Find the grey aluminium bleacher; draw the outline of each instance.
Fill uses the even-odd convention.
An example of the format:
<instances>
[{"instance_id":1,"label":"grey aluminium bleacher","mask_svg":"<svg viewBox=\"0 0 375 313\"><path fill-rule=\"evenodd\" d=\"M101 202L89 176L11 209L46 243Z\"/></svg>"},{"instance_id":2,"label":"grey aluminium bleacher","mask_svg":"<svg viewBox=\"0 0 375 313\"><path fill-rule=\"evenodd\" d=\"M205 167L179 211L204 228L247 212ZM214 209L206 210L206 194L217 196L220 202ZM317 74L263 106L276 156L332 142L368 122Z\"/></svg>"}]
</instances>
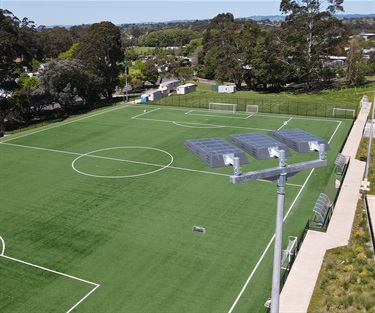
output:
<instances>
[{"instance_id":1,"label":"grey aluminium bleacher","mask_svg":"<svg viewBox=\"0 0 375 313\"><path fill-rule=\"evenodd\" d=\"M268 134L277 140L285 144L292 149L296 151L301 153L308 152L312 152L311 144L315 145L324 144L325 146L325 151L329 150L331 149L327 141L324 139L299 129L289 129L287 130L282 130L270 131Z\"/></svg>"},{"instance_id":2,"label":"grey aluminium bleacher","mask_svg":"<svg viewBox=\"0 0 375 313\"><path fill-rule=\"evenodd\" d=\"M188 149L196 155L204 162L208 165L213 168L228 166L225 160L225 156L238 157L240 161L240 164L248 164L249 162L244 152L237 148L231 145L225 141L219 138L204 138L200 139L195 139L187 140L183 143Z\"/></svg>"},{"instance_id":3,"label":"grey aluminium bleacher","mask_svg":"<svg viewBox=\"0 0 375 313\"><path fill-rule=\"evenodd\" d=\"M246 134L241 134L231 135L226 138L233 143L238 147L254 157L254 158L258 160L262 160L272 158L276 156L274 153L276 153L281 150L285 150L285 156L291 156L291 153L286 145L280 142L261 133L250 133Z\"/></svg>"}]
</instances>

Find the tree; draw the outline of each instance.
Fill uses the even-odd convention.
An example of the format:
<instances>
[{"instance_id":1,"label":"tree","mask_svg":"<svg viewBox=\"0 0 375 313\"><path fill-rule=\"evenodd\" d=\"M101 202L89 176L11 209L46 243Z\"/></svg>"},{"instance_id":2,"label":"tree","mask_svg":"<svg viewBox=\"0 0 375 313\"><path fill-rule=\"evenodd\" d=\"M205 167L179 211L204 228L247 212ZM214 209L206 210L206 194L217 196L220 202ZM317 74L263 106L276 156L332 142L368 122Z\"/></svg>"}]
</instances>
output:
<instances>
[{"instance_id":1,"label":"tree","mask_svg":"<svg viewBox=\"0 0 375 313\"><path fill-rule=\"evenodd\" d=\"M147 60L145 64L144 71L145 79L149 81L154 84L156 83L159 76L159 74L157 69L155 65L153 60Z\"/></svg>"},{"instance_id":2,"label":"tree","mask_svg":"<svg viewBox=\"0 0 375 313\"><path fill-rule=\"evenodd\" d=\"M220 81L230 81L235 83L237 88L240 89L243 81L247 76L251 75L251 61L259 31L259 29L255 23L251 21L232 21L232 15L219 15L210 22L210 27L204 37L204 48L209 49L206 53L205 60L206 74L206 78L214 78Z\"/></svg>"},{"instance_id":3,"label":"tree","mask_svg":"<svg viewBox=\"0 0 375 313\"><path fill-rule=\"evenodd\" d=\"M87 70L95 76L98 84L97 89L109 101L118 83L118 77L120 69L117 63L122 62L124 57L123 51L121 49L121 37L119 29L113 24L109 22L103 22L94 24L87 28L80 40L79 44L73 56L81 60L82 60Z\"/></svg>"},{"instance_id":4,"label":"tree","mask_svg":"<svg viewBox=\"0 0 375 313\"><path fill-rule=\"evenodd\" d=\"M14 80L20 73L22 66L28 66L31 59L25 48L23 47L19 37L19 20L9 11L0 9L0 56L1 54L0 63L0 88L9 91L14 90L17 86L14 81ZM4 97L0 96L0 132L5 132L5 120L9 115L12 109L12 104L8 97Z\"/></svg>"},{"instance_id":5,"label":"tree","mask_svg":"<svg viewBox=\"0 0 375 313\"><path fill-rule=\"evenodd\" d=\"M48 66L41 74L39 79L40 79L42 89L49 93L61 106L62 110L69 114L72 106L76 104L77 97L82 98L85 104L93 101L99 98L98 95L99 91L95 89L95 78L90 73L86 71L84 65L78 60L63 60L50 62Z\"/></svg>"},{"instance_id":6,"label":"tree","mask_svg":"<svg viewBox=\"0 0 375 313\"><path fill-rule=\"evenodd\" d=\"M321 1L313 0L281 0L280 10L284 14L288 14L285 20L282 24L282 28L284 32L284 38L286 45L290 47L288 53L289 63L295 74L297 79L305 84L306 91L311 88L311 82L319 77L319 72L322 64L321 57L327 55L339 44L346 40L347 36L346 28L340 20L332 15L343 10L342 4L344 0L325 0Z\"/></svg>"},{"instance_id":7,"label":"tree","mask_svg":"<svg viewBox=\"0 0 375 313\"><path fill-rule=\"evenodd\" d=\"M63 27L56 26L52 28L41 27L40 33L41 39L43 43L44 49L44 58L57 58L59 54L68 50L74 43L72 38L69 33L69 30Z\"/></svg>"},{"instance_id":8,"label":"tree","mask_svg":"<svg viewBox=\"0 0 375 313\"><path fill-rule=\"evenodd\" d=\"M131 86L135 89L142 88L145 80L145 76L143 74L141 70L134 67L133 67L129 69L129 82Z\"/></svg>"},{"instance_id":9,"label":"tree","mask_svg":"<svg viewBox=\"0 0 375 313\"><path fill-rule=\"evenodd\" d=\"M178 79L185 83L187 81L192 79L194 75L194 72L190 67L186 66L184 67L180 67L178 71Z\"/></svg>"},{"instance_id":10,"label":"tree","mask_svg":"<svg viewBox=\"0 0 375 313\"><path fill-rule=\"evenodd\" d=\"M290 69L288 65L288 59L284 52L285 50L284 44L281 38L281 34L279 29L272 29L259 36L257 42L252 61L253 73L256 85L262 85L264 90L270 85L277 88L286 83L291 76Z\"/></svg>"},{"instance_id":11,"label":"tree","mask_svg":"<svg viewBox=\"0 0 375 313\"><path fill-rule=\"evenodd\" d=\"M364 81L364 74L366 66L363 56L363 49L358 39L353 39L350 41L350 45L347 58L347 79L351 85L358 85Z\"/></svg>"}]
</instances>

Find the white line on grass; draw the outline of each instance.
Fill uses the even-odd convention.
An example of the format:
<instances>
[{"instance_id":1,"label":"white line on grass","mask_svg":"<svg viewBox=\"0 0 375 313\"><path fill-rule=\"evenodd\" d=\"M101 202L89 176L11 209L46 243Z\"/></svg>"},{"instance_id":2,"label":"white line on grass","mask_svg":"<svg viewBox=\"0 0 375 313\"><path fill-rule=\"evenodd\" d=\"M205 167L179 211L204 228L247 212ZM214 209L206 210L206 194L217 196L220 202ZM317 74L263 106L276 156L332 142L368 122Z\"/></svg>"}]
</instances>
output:
<instances>
[{"instance_id":1,"label":"white line on grass","mask_svg":"<svg viewBox=\"0 0 375 313\"><path fill-rule=\"evenodd\" d=\"M248 116L246 117L229 116L210 114L202 114L190 113L186 113L184 114L195 116L213 117L221 118L234 119L241 119L243 120L248 118ZM191 112L190 110L189 112Z\"/></svg>"},{"instance_id":2,"label":"white line on grass","mask_svg":"<svg viewBox=\"0 0 375 313\"><path fill-rule=\"evenodd\" d=\"M229 128L244 129L248 129L262 131L271 131L271 129L265 129L249 127L233 126L221 125L209 124L195 123L189 122L190 124L205 125L215 126L225 128ZM174 123L188 123L186 122L175 121L165 120L151 119L143 118L135 118L138 120L145 120L157 122Z\"/></svg>"},{"instance_id":3,"label":"white line on grass","mask_svg":"<svg viewBox=\"0 0 375 313\"><path fill-rule=\"evenodd\" d=\"M50 152L66 154L85 157L85 156L95 158L108 160L125 162L158 167L165 167L165 165L149 163L144 162L113 158L102 156L95 155L91 155L87 153L78 153L60 150L51 149L24 145L8 143L4 143L4 145L23 148L32 149ZM165 169L171 169L192 172L220 176L229 177L232 175L226 174L192 169L185 168L172 166L169 166ZM287 185L300 187L300 185L292 184L287 183ZM263 180L259 180L262 181L267 182L269 181ZM88 152L91 153L93 152Z\"/></svg>"},{"instance_id":4,"label":"white line on grass","mask_svg":"<svg viewBox=\"0 0 375 313\"><path fill-rule=\"evenodd\" d=\"M278 128L279 131L281 129L288 124L293 118L289 118L289 120L284 122L283 125Z\"/></svg>"},{"instance_id":5,"label":"white line on grass","mask_svg":"<svg viewBox=\"0 0 375 313\"><path fill-rule=\"evenodd\" d=\"M211 124L200 124L194 123L195 124L191 126L189 125L193 123L188 122L173 122L175 121L171 122L177 126L189 128L199 129L212 128L223 128L226 126L219 126ZM203 125L201 126L195 126L197 125Z\"/></svg>"},{"instance_id":6,"label":"white line on grass","mask_svg":"<svg viewBox=\"0 0 375 313\"><path fill-rule=\"evenodd\" d=\"M336 133L342 122L340 121L339 121L337 126L334 132L328 142L329 144L331 142L333 138Z\"/></svg>"},{"instance_id":7,"label":"white line on grass","mask_svg":"<svg viewBox=\"0 0 375 313\"><path fill-rule=\"evenodd\" d=\"M8 143L4 143L4 145L7 145L17 147L32 149L45 151L59 153L74 155L85 157L85 156L95 158L108 160L125 162L139 164L144 165L148 165L158 167L164 167L166 166L165 165L149 163L145 162L135 161L130 160L113 158L109 157L94 155L87 154L83 153L78 153L60 150L36 147L23 145ZM231 175L224 174L220 173L204 171L184 168L177 167L171 166L166 167L167 168L186 171L201 173L221 176L230 177Z\"/></svg>"},{"instance_id":8,"label":"white line on grass","mask_svg":"<svg viewBox=\"0 0 375 313\"><path fill-rule=\"evenodd\" d=\"M47 126L36 131L27 133L19 136L15 135L8 139L1 141L0 140L0 144L8 142L17 139L21 138L38 133L56 128L87 119L103 114L110 112L128 107L128 105L123 105L125 106L116 107L112 109L107 109L97 113L93 114L80 118L71 118L73 119L66 121L68 122L62 122L57 124L50 127Z\"/></svg>"},{"instance_id":9,"label":"white line on grass","mask_svg":"<svg viewBox=\"0 0 375 313\"><path fill-rule=\"evenodd\" d=\"M257 263L244 285L236 299L232 305L228 313L232 312L236 306L242 295L246 289L251 280L260 264L264 258L270 247L275 238L275 234L274 234L265 249ZM314 169L312 169L306 180L298 193L283 219L283 223L285 221L295 204L306 185L311 176L314 171Z\"/></svg>"},{"instance_id":10,"label":"white line on grass","mask_svg":"<svg viewBox=\"0 0 375 313\"><path fill-rule=\"evenodd\" d=\"M0 235L0 240L2 243L2 250L0 256L4 256L3 255L5 251L5 243L2 237Z\"/></svg>"},{"instance_id":11,"label":"white line on grass","mask_svg":"<svg viewBox=\"0 0 375 313\"><path fill-rule=\"evenodd\" d=\"M144 112L138 115L132 117L132 119L135 119L139 117L140 116L142 116L155 111L160 110L160 108L156 108L156 109L149 111Z\"/></svg>"},{"instance_id":12,"label":"white line on grass","mask_svg":"<svg viewBox=\"0 0 375 313\"><path fill-rule=\"evenodd\" d=\"M75 280L88 284L92 285L95 287L93 289L82 298L72 307L67 311L67 313L72 311L75 308L81 303L96 290L100 285L96 283L83 279L70 275L50 269L21 260L8 256L2 254L0 257L1 257L29 266L37 268L41 270L49 272Z\"/></svg>"}]
</instances>

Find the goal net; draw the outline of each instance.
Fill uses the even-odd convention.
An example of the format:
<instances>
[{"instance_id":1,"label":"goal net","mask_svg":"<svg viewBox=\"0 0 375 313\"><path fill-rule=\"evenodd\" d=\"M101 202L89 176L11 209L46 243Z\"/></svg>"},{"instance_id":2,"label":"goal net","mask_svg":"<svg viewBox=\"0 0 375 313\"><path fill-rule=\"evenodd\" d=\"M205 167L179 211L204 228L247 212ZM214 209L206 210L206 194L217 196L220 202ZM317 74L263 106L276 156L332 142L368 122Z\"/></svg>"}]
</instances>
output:
<instances>
[{"instance_id":1,"label":"goal net","mask_svg":"<svg viewBox=\"0 0 375 313\"><path fill-rule=\"evenodd\" d=\"M357 112L353 109L334 108L333 108L333 115L334 117L345 118L354 118L356 113Z\"/></svg>"},{"instance_id":2,"label":"goal net","mask_svg":"<svg viewBox=\"0 0 375 313\"><path fill-rule=\"evenodd\" d=\"M246 105L246 113L257 114L258 112L258 105Z\"/></svg>"},{"instance_id":3,"label":"goal net","mask_svg":"<svg viewBox=\"0 0 375 313\"><path fill-rule=\"evenodd\" d=\"M237 110L237 104L221 103L210 102L209 105L209 111L222 112L226 112L235 113Z\"/></svg>"},{"instance_id":4,"label":"goal net","mask_svg":"<svg viewBox=\"0 0 375 313\"><path fill-rule=\"evenodd\" d=\"M281 264L281 268L285 270L289 270L290 264L294 259L297 251L297 237L293 236L289 236L288 239L288 245L285 251L284 249L283 252Z\"/></svg>"}]
</instances>

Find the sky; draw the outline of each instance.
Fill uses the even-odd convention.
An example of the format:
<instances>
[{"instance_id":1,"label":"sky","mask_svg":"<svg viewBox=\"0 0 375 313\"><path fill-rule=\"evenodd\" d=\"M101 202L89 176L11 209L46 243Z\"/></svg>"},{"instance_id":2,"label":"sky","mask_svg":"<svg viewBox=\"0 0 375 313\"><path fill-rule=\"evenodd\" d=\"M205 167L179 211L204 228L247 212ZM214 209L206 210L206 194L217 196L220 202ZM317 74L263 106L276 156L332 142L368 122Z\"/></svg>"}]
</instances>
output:
<instances>
[{"instance_id":1,"label":"sky","mask_svg":"<svg viewBox=\"0 0 375 313\"><path fill-rule=\"evenodd\" d=\"M239 18L252 16L281 15L279 8L281 0L277 1L273 0L234 0L230 1L226 0L208 0L204 1L196 0L173 0L159 1L155 0L143 1L117 0L113 1L83 0L79 1L67 0L63 1L53 0L36 1L30 0L0 0L0 8L9 10L17 17L21 20L25 17L34 22L38 26L43 25L47 26L58 25L73 25L90 24L105 21L109 21L115 24L119 24L153 22L163 22L177 20L194 20L211 19L221 13L232 13L235 18ZM344 0L343 6L345 10L345 14L375 14L375 0Z\"/></svg>"}]
</instances>

